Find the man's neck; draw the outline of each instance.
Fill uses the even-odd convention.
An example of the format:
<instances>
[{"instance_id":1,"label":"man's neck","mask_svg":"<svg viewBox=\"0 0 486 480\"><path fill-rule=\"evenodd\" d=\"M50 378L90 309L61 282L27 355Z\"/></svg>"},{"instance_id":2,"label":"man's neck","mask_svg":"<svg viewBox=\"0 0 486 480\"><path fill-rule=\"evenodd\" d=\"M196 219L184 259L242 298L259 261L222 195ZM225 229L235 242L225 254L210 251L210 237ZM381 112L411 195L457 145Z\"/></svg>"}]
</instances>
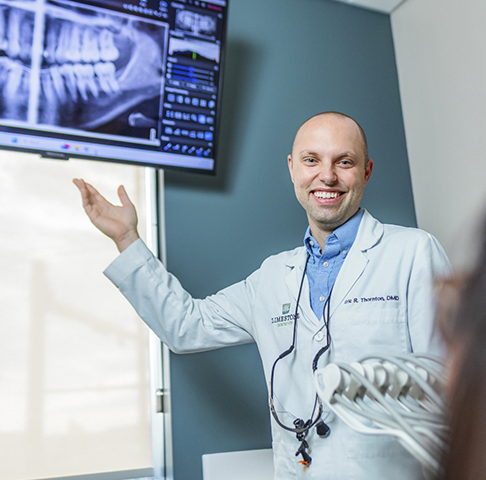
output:
<instances>
[{"instance_id":1,"label":"man's neck","mask_svg":"<svg viewBox=\"0 0 486 480\"><path fill-rule=\"evenodd\" d=\"M319 244L321 248L321 253L323 252L326 244L326 240L329 235L333 234L335 230L339 228L353 218L359 210L344 222L340 225L336 225L333 229L326 229L313 222L311 222L309 218L309 223L311 234Z\"/></svg>"},{"instance_id":2,"label":"man's neck","mask_svg":"<svg viewBox=\"0 0 486 480\"><path fill-rule=\"evenodd\" d=\"M333 233L333 231L325 231L325 232L311 227L311 234L318 242L321 248L321 253L323 252L326 244L326 241L327 237ZM315 235L314 230L318 230L317 231Z\"/></svg>"}]
</instances>

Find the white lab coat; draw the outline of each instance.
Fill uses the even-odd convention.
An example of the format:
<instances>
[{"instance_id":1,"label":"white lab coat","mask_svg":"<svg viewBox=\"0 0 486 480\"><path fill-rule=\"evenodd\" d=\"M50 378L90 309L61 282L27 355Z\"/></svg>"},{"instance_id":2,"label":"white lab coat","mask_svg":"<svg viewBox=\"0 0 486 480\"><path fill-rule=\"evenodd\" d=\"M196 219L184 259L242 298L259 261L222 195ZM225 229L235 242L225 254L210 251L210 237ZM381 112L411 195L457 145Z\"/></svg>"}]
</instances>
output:
<instances>
[{"instance_id":1,"label":"white lab coat","mask_svg":"<svg viewBox=\"0 0 486 480\"><path fill-rule=\"evenodd\" d=\"M305 247L301 247L269 257L260 268L244 280L202 300L193 299L141 242L137 241L121 254L105 272L131 303L148 326L176 353L193 352L256 341L268 383L274 360L292 344L293 314L306 259ZM443 249L434 237L421 230L381 224L365 210L356 239L340 271L331 295L330 315L331 350L320 359L319 368L329 361L352 362L367 354L380 353L401 354L436 350L433 329L433 277L448 274L450 266ZM313 428L307 438L313 463L308 469L299 464L295 454L300 444L293 434L282 429L272 420L275 479L377 480L381 479L410 480L421 478L421 466L394 439L356 434L338 419L330 421L331 433L327 439L318 438ZM275 371L275 407L282 421L291 427L295 417L306 420L311 416L315 393L311 365L315 354L326 342L324 322L316 317L310 306L308 282L305 280L300 301L296 351L279 362Z\"/></svg>"}]
</instances>

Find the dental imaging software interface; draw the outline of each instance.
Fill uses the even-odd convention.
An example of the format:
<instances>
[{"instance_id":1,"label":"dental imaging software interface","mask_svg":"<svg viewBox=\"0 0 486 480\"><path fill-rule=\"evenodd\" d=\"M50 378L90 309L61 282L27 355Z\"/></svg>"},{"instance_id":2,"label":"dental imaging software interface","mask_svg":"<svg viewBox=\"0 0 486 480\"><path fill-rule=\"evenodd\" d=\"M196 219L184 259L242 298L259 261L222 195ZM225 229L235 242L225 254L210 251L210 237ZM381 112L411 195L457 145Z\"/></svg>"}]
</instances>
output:
<instances>
[{"instance_id":1,"label":"dental imaging software interface","mask_svg":"<svg viewBox=\"0 0 486 480\"><path fill-rule=\"evenodd\" d=\"M204 171L214 170L227 9L227 0L180 0L174 1L140 0L129 3L122 0L74 1L34 0L0 0L0 144L0 148L24 150L56 158L78 157L160 167L170 167Z\"/></svg>"}]
</instances>

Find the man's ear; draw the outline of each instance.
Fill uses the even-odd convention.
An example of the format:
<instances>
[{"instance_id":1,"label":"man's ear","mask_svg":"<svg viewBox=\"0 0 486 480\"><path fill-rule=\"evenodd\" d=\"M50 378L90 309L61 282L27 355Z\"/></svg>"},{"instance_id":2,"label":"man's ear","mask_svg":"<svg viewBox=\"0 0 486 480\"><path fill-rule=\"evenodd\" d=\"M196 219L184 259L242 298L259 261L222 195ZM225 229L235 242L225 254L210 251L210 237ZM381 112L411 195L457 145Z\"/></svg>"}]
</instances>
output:
<instances>
[{"instance_id":1,"label":"man's ear","mask_svg":"<svg viewBox=\"0 0 486 480\"><path fill-rule=\"evenodd\" d=\"M365 186L367 184L372 172L373 168L373 160L370 158L367 163L365 169Z\"/></svg>"},{"instance_id":2,"label":"man's ear","mask_svg":"<svg viewBox=\"0 0 486 480\"><path fill-rule=\"evenodd\" d=\"M290 154L288 156L288 164L291 180L293 184L293 178L292 158Z\"/></svg>"}]
</instances>

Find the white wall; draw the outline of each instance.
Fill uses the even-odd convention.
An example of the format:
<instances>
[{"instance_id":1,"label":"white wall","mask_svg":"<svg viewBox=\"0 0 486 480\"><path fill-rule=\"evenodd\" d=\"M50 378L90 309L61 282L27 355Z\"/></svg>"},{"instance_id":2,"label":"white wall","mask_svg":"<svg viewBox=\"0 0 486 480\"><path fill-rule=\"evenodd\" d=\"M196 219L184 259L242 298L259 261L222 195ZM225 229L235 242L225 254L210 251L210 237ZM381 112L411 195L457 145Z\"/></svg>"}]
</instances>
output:
<instances>
[{"instance_id":1,"label":"white wall","mask_svg":"<svg viewBox=\"0 0 486 480\"><path fill-rule=\"evenodd\" d=\"M486 202L486 48L486 2L482 0L406 0L391 14L407 143L418 223L420 227L434 234L442 243L456 267L465 267L472 258L473 246L463 245L464 238L469 242L474 227L484 215ZM460 254L456 253L458 241L462 245Z\"/></svg>"}]
</instances>

